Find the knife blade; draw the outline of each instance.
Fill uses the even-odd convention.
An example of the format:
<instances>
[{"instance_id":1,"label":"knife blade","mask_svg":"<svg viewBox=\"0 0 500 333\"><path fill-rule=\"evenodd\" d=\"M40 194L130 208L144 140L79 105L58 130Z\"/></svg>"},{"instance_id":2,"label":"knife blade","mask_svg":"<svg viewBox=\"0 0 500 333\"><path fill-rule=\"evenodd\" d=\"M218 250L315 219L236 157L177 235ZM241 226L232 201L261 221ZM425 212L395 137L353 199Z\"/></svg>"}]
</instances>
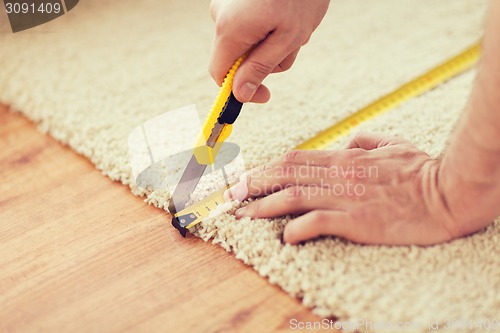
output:
<instances>
[{"instance_id":1,"label":"knife blade","mask_svg":"<svg viewBox=\"0 0 500 333\"><path fill-rule=\"evenodd\" d=\"M200 163L197 158L194 150L193 153L171 197L168 209L172 215L172 225L185 237L187 232L186 227L190 223L190 219L183 219L176 216L176 212L183 210L191 198L191 194L193 193L200 181L208 165L207 163ZM210 150L221 140L219 140L226 127L233 124L241 111L242 103L237 100L232 92L229 97L224 106L212 129L211 133L205 143L206 147L215 155L218 150ZM211 156L212 162L216 156L212 156Z\"/></svg>"}]
</instances>

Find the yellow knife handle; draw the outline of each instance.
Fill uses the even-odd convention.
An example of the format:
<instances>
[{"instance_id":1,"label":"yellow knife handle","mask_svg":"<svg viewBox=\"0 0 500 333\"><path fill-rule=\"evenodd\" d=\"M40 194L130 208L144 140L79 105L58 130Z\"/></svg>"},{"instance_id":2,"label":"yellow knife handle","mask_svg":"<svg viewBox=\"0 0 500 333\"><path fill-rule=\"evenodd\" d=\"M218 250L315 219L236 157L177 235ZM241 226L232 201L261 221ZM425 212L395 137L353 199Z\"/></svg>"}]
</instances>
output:
<instances>
[{"instance_id":1,"label":"yellow knife handle","mask_svg":"<svg viewBox=\"0 0 500 333\"><path fill-rule=\"evenodd\" d=\"M222 113L232 94L232 87L234 75L239 67L246 57L246 54L237 59L227 74L220 89L217 97L207 118L204 123L201 133L196 141L193 153L198 163L201 164L209 165L213 164L220 148L222 143L228 138L232 130L232 125L225 122L220 133L213 147L208 147L207 142L212 133L214 127Z\"/></svg>"},{"instance_id":2,"label":"yellow knife handle","mask_svg":"<svg viewBox=\"0 0 500 333\"><path fill-rule=\"evenodd\" d=\"M219 91L217 98L214 103L210 112L204 123L201 134L198 139L195 147L199 147L205 145L212 132L213 127L223 110L223 109L231 94L234 75L236 71L246 57L246 54L238 58L229 71L226 76ZM232 125L226 124L221 134L217 140L217 142L222 142L231 134Z\"/></svg>"}]
</instances>

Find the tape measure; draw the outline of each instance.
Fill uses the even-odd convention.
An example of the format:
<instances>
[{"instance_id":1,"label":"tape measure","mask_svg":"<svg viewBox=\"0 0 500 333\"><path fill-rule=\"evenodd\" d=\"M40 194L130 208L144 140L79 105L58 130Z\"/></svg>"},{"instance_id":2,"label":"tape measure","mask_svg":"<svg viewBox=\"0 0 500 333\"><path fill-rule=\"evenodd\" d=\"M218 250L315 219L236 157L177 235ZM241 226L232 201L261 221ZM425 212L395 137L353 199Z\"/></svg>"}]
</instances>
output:
<instances>
[{"instance_id":1,"label":"tape measure","mask_svg":"<svg viewBox=\"0 0 500 333\"><path fill-rule=\"evenodd\" d=\"M416 97L432 89L454 77L464 72L473 66L478 59L480 54L480 44L475 44L464 51L413 80L401 86L392 92L388 94L360 109L356 112L324 130L315 136L299 145L294 149L303 150L316 150L324 148L333 142L338 138L349 134L353 128L361 123L366 121L390 110L398 106L409 99Z\"/></svg>"},{"instance_id":2,"label":"tape measure","mask_svg":"<svg viewBox=\"0 0 500 333\"><path fill-rule=\"evenodd\" d=\"M295 150L316 150L323 149L342 136L348 135L351 130L363 122L382 114L398 106L412 98L419 96L458 75L463 73L472 67L478 61L480 54L480 44L477 43L455 56L420 76L401 86L390 93L371 103L335 124L327 128L308 140L298 145ZM227 188L223 188L215 193L175 214L176 217L185 219L185 221L189 223L186 228L190 228L209 216L216 208L219 204L224 203L224 199L223 195Z\"/></svg>"}]
</instances>

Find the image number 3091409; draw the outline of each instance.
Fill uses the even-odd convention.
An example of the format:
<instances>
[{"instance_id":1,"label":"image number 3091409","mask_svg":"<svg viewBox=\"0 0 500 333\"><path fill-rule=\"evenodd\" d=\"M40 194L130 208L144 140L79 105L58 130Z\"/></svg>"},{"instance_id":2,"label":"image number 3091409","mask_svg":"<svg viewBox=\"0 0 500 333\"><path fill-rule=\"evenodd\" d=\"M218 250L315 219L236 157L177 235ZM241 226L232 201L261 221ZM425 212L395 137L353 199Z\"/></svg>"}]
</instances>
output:
<instances>
[{"instance_id":1,"label":"image number 3091409","mask_svg":"<svg viewBox=\"0 0 500 333\"><path fill-rule=\"evenodd\" d=\"M5 13L6 13L13 33L23 31L45 23L57 18L63 15L74 8L78 4L79 0L3 0Z\"/></svg>"}]
</instances>

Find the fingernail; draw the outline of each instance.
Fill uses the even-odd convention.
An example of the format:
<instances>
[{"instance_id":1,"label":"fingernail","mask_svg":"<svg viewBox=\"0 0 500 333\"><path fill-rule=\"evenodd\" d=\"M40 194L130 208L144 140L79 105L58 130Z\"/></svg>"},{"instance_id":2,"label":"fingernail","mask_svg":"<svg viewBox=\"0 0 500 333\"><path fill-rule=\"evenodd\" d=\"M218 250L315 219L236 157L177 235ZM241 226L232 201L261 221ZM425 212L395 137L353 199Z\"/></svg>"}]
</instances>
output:
<instances>
[{"instance_id":1,"label":"fingernail","mask_svg":"<svg viewBox=\"0 0 500 333\"><path fill-rule=\"evenodd\" d=\"M248 191L247 182L243 181L239 182L224 193L224 197L226 198L226 192L227 194L228 201L230 199L235 200L242 201L247 197Z\"/></svg>"},{"instance_id":2,"label":"fingernail","mask_svg":"<svg viewBox=\"0 0 500 333\"><path fill-rule=\"evenodd\" d=\"M258 86L249 82L245 82L247 83L242 84L240 88L240 94L245 101L250 101L253 96L255 93L258 87Z\"/></svg>"},{"instance_id":3,"label":"fingernail","mask_svg":"<svg viewBox=\"0 0 500 333\"><path fill-rule=\"evenodd\" d=\"M231 201L231 194L230 189L229 189L225 191L223 195L223 198L225 202Z\"/></svg>"},{"instance_id":4,"label":"fingernail","mask_svg":"<svg viewBox=\"0 0 500 333\"><path fill-rule=\"evenodd\" d=\"M237 219L239 219L243 217L246 210L246 207L242 207L235 211L235 215Z\"/></svg>"}]
</instances>

